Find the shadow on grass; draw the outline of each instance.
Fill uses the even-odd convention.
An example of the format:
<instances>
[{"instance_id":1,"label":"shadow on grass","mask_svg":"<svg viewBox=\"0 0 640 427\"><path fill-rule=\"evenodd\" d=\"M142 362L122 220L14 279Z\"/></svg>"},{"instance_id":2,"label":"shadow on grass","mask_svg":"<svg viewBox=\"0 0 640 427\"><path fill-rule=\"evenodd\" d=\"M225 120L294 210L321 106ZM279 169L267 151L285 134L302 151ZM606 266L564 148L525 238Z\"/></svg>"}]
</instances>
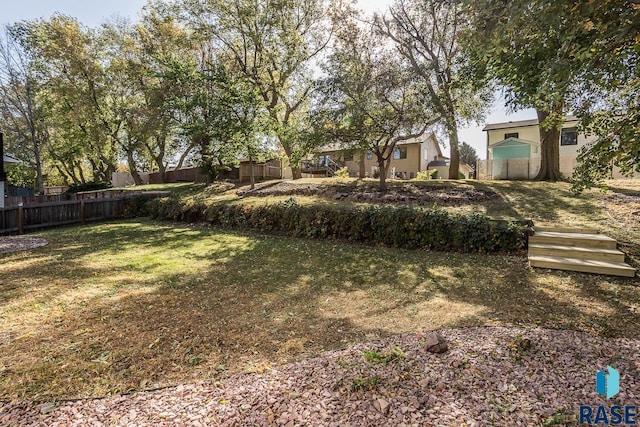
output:
<instances>
[{"instance_id":1,"label":"shadow on grass","mask_svg":"<svg viewBox=\"0 0 640 427\"><path fill-rule=\"evenodd\" d=\"M44 398L101 395L215 377L224 372L260 370L381 336L446 327L493 325L540 326L581 329L606 335L635 337L639 326L640 292L627 281L578 274L532 273L520 257L459 254L377 248L330 241L318 241L217 231L205 227L191 228L163 223L133 221L54 231L42 234L52 242L48 248L3 258L0 309L4 321L0 328L0 363L3 370L0 397Z\"/></svg>"},{"instance_id":2,"label":"shadow on grass","mask_svg":"<svg viewBox=\"0 0 640 427\"><path fill-rule=\"evenodd\" d=\"M566 183L556 183L521 181L485 181L472 183L479 188L485 188L493 190L501 194L504 199L504 204L497 203L486 205L488 215L505 215L513 214L546 222L556 222L561 225L569 216L583 216L592 217L596 212L593 196L589 194L573 195L569 190L570 185Z\"/></svg>"}]
</instances>

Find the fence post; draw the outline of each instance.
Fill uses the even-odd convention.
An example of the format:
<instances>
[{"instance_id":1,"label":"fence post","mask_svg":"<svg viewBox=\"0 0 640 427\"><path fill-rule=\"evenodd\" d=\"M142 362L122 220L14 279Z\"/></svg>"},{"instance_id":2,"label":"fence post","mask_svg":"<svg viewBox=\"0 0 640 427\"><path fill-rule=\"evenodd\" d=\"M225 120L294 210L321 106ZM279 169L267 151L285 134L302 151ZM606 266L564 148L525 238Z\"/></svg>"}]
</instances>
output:
<instances>
[{"instance_id":1,"label":"fence post","mask_svg":"<svg viewBox=\"0 0 640 427\"><path fill-rule=\"evenodd\" d=\"M21 202L18 206L18 229L19 235L23 235L24 233L24 208L22 203Z\"/></svg>"},{"instance_id":2,"label":"fence post","mask_svg":"<svg viewBox=\"0 0 640 427\"><path fill-rule=\"evenodd\" d=\"M80 201L80 219L81 225L85 225L85 201L83 197Z\"/></svg>"}]
</instances>

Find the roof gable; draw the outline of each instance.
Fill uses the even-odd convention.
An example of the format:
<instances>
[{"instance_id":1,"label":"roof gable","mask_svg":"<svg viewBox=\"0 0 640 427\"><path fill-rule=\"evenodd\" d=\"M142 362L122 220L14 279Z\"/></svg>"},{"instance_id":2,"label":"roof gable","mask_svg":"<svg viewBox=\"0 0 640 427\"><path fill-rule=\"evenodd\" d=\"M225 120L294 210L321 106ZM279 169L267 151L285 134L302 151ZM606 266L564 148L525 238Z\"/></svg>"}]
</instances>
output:
<instances>
[{"instance_id":1,"label":"roof gable","mask_svg":"<svg viewBox=\"0 0 640 427\"><path fill-rule=\"evenodd\" d=\"M519 127L538 126L538 118L534 119L515 121L504 122L502 123L488 124L481 130L485 131L494 130L515 128ZM565 123L577 122L578 118L571 115L565 116Z\"/></svg>"},{"instance_id":2,"label":"roof gable","mask_svg":"<svg viewBox=\"0 0 640 427\"><path fill-rule=\"evenodd\" d=\"M515 147L525 145L537 145L537 142L534 142L521 139L517 138L511 137L493 144L491 144L489 148L498 147Z\"/></svg>"}]
</instances>

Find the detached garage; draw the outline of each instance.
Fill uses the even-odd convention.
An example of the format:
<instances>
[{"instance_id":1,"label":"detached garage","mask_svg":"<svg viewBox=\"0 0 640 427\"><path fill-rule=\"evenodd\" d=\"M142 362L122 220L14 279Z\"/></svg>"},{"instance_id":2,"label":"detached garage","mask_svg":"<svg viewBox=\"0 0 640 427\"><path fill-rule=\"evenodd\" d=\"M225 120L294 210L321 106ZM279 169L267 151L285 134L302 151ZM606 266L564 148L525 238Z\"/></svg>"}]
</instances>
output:
<instances>
[{"instance_id":1,"label":"detached garage","mask_svg":"<svg viewBox=\"0 0 640 427\"><path fill-rule=\"evenodd\" d=\"M532 153L537 152L537 145L531 142L512 137L496 143L489 147L489 154L491 177L493 179L531 179L534 173L535 166L531 162Z\"/></svg>"}]
</instances>

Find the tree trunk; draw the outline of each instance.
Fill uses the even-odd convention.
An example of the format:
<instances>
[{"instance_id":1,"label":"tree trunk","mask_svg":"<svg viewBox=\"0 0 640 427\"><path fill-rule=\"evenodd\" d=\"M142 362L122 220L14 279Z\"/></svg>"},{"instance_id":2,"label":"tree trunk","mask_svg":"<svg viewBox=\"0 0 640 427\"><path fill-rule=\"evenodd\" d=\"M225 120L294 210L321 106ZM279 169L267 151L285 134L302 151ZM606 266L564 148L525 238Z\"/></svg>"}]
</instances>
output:
<instances>
[{"instance_id":1,"label":"tree trunk","mask_svg":"<svg viewBox=\"0 0 640 427\"><path fill-rule=\"evenodd\" d=\"M181 156L175 169L173 170L178 170L182 168L185 160L190 153L195 147L195 145L191 145L187 147L187 148Z\"/></svg>"},{"instance_id":2,"label":"tree trunk","mask_svg":"<svg viewBox=\"0 0 640 427\"><path fill-rule=\"evenodd\" d=\"M387 166L384 164L386 163L384 157L382 153L377 152L376 155L378 163L379 177L379 188L381 192L382 192L386 191L387 187L386 186L386 174Z\"/></svg>"},{"instance_id":3,"label":"tree trunk","mask_svg":"<svg viewBox=\"0 0 640 427\"><path fill-rule=\"evenodd\" d=\"M253 189L255 188L255 184L254 167L253 160L251 156L249 158L250 178L250 189L254 190Z\"/></svg>"},{"instance_id":4,"label":"tree trunk","mask_svg":"<svg viewBox=\"0 0 640 427\"><path fill-rule=\"evenodd\" d=\"M131 152L127 152L127 159L129 167L129 170L134 180L134 184L137 185L142 185L143 181L140 175L137 170L137 166L134 158Z\"/></svg>"},{"instance_id":5,"label":"tree trunk","mask_svg":"<svg viewBox=\"0 0 640 427\"><path fill-rule=\"evenodd\" d=\"M39 194L42 195L44 194L44 185L42 169L42 163L40 154L40 150L36 148L34 153L35 155L36 176L37 184L37 189Z\"/></svg>"},{"instance_id":6,"label":"tree trunk","mask_svg":"<svg viewBox=\"0 0 640 427\"><path fill-rule=\"evenodd\" d=\"M556 124L549 130L544 129L542 125L545 120L550 114L550 112L537 110L540 136L540 141L541 163L539 172L534 179L538 181L549 181L553 182L561 180L561 176L559 166L559 154L560 138L561 132Z\"/></svg>"},{"instance_id":7,"label":"tree trunk","mask_svg":"<svg viewBox=\"0 0 640 427\"><path fill-rule=\"evenodd\" d=\"M294 180L300 179L302 178L302 174L299 165L297 164L294 165L292 161L291 162L292 156L292 151L291 146L287 145L289 144L284 144L280 138L279 139L281 144L289 161L290 166L292 170L292 176Z\"/></svg>"},{"instance_id":8,"label":"tree trunk","mask_svg":"<svg viewBox=\"0 0 640 427\"><path fill-rule=\"evenodd\" d=\"M448 131L449 140L450 144L450 152L449 179L459 179L459 166L460 162L459 147L459 142L457 130L457 125L454 118L453 123L450 123Z\"/></svg>"},{"instance_id":9,"label":"tree trunk","mask_svg":"<svg viewBox=\"0 0 640 427\"><path fill-rule=\"evenodd\" d=\"M362 150L360 154L359 161L359 178L363 180L366 176L365 157L366 159L366 150Z\"/></svg>"}]
</instances>

